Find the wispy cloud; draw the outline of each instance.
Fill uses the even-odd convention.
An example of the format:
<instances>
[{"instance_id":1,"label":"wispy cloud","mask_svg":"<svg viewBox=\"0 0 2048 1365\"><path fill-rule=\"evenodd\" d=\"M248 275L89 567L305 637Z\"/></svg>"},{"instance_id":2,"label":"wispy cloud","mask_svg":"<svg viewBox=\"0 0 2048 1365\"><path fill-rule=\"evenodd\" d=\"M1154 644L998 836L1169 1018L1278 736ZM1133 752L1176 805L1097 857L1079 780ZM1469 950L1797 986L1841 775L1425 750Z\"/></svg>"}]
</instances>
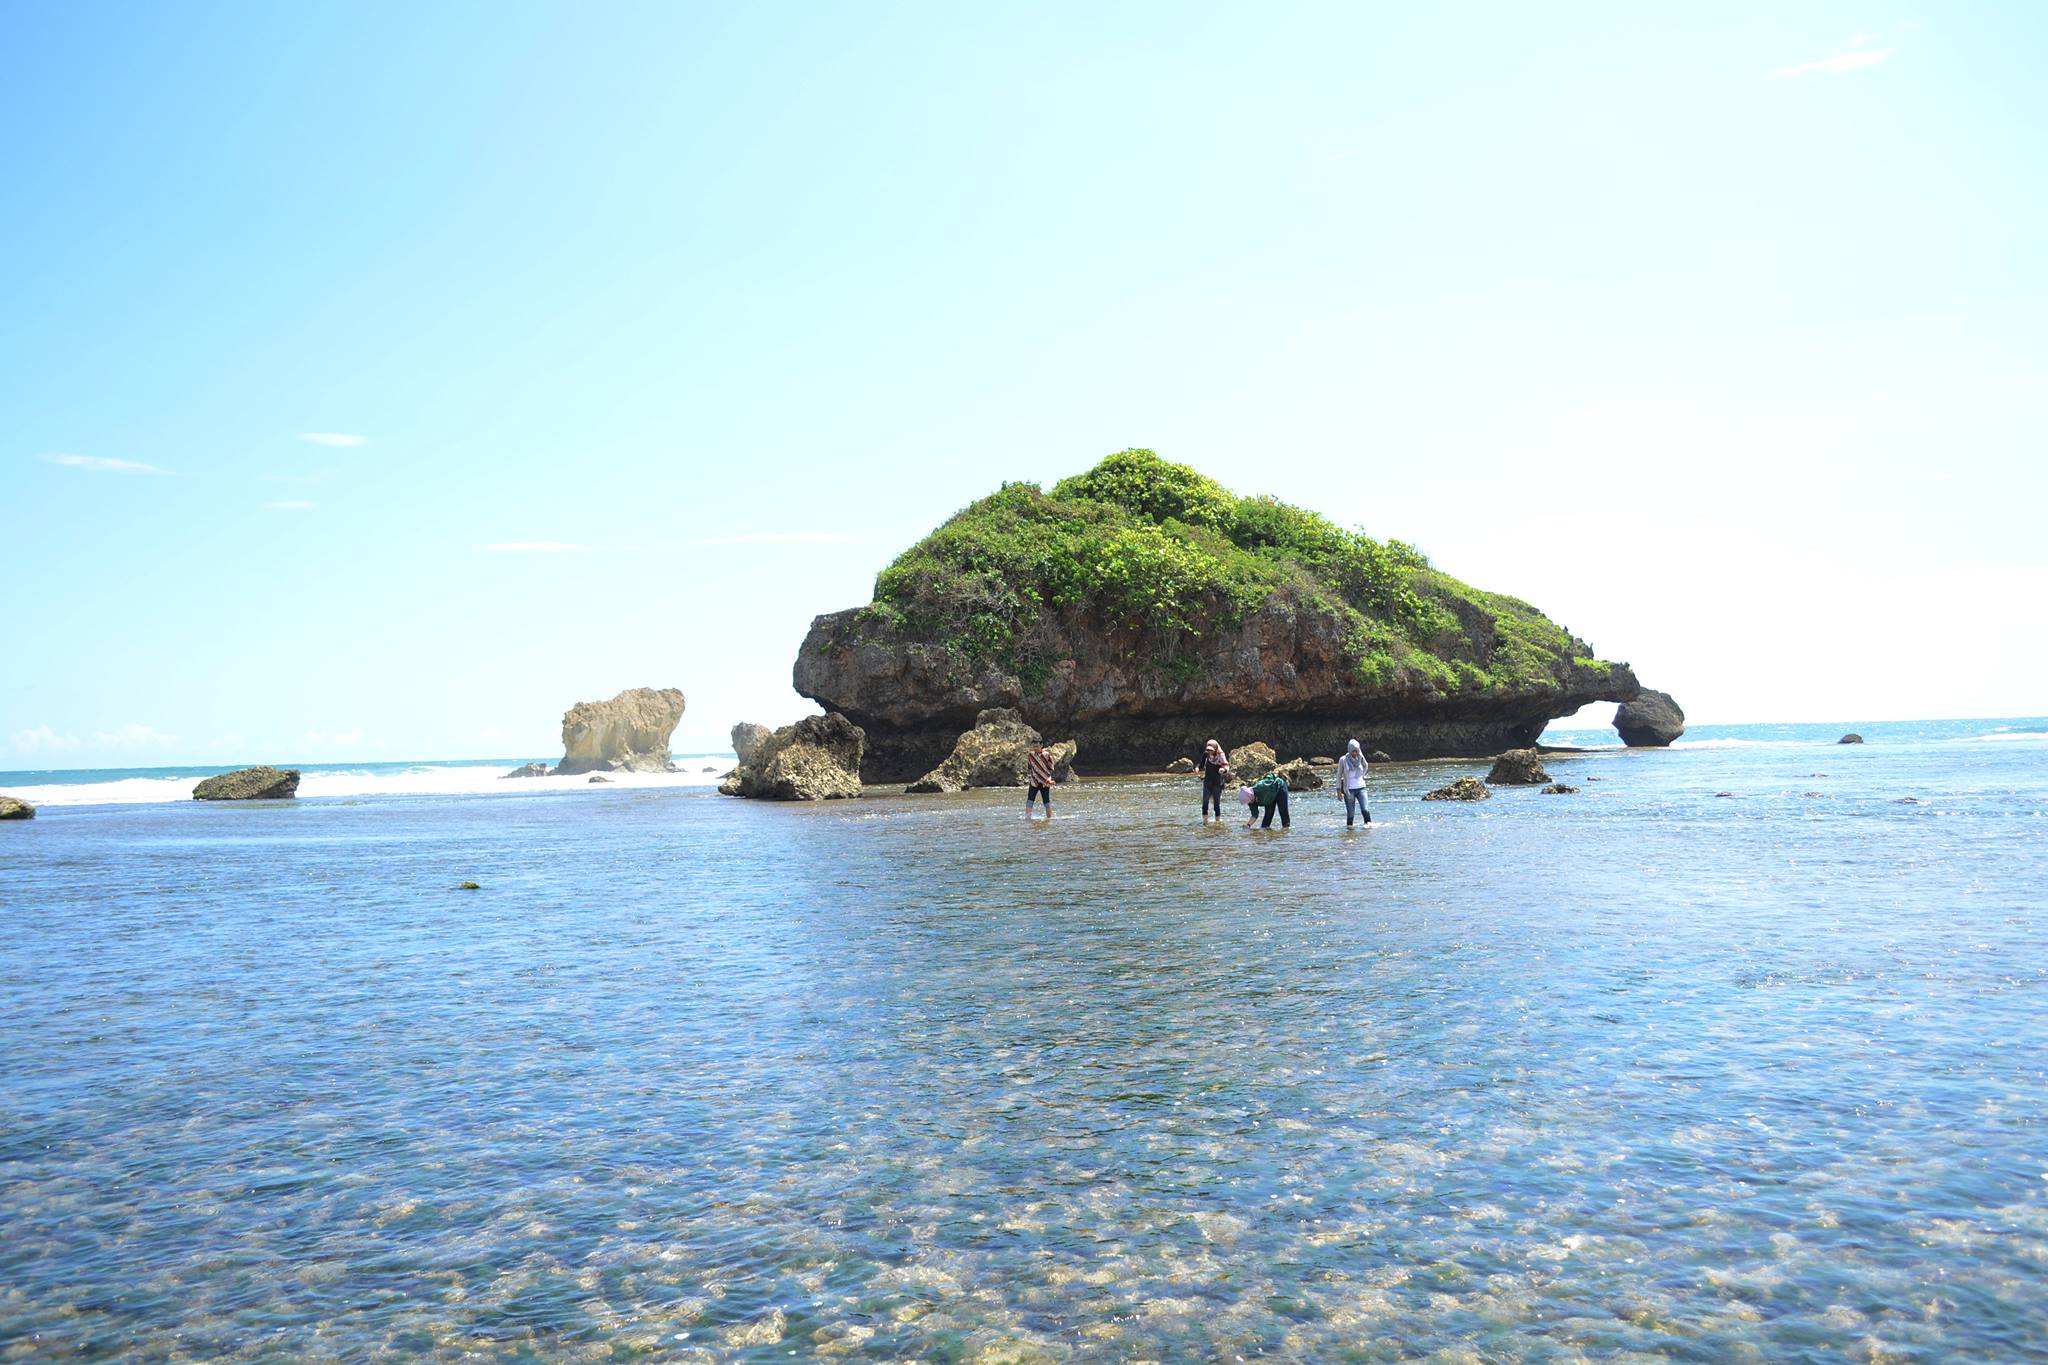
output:
<instances>
[{"instance_id":1,"label":"wispy cloud","mask_svg":"<svg viewBox=\"0 0 2048 1365\"><path fill-rule=\"evenodd\" d=\"M275 500L265 503L266 508L274 510L300 511L313 509L316 505L312 502L304 500Z\"/></svg>"},{"instance_id":2,"label":"wispy cloud","mask_svg":"<svg viewBox=\"0 0 2048 1365\"><path fill-rule=\"evenodd\" d=\"M494 553L569 553L586 551L592 547L580 544L546 541L533 541L485 544L476 547L479 551Z\"/></svg>"},{"instance_id":3,"label":"wispy cloud","mask_svg":"<svg viewBox=\"0 0 2048 1365\"><path fill-rule=\"evenodd\" d=\"M74 737L56 732L47 724L15 732L10 738L9 747L17 752L30 753L72 751L80 748L80 741Z\"/></svg>"},{"instance_id":4,"label":"wispy cloud","mask_svg":"<svg viewBox=\"0 0 2048 1365\"><path fill-rule=\"evenodd\" d=\"M1812 74L1837 74L1874 67L1885 61L1891 54L1892 49L1866 46L1867 35L1859 35L1852 43L1851 50L1838 55L1797 64L1777 69L1774 74L1781 77L1788 77Z\"/></svg>"},{"instance_id":5,"label":"wispy cloud","mask_svg":"<svg viewBox=\"0 0 2048 1365\"><path fill-rule=\"evenodd\" d=\"M368 444L368 438L362 435L332 432L297 432L297 439L304 442L327 447L348 448L360 447Z\"/></svg>"},{"instance_id":6,"label":"wispy cloud","mask_svg":"<svg viewBox=\"0 0 2048 1365\"><path fill-rule=\"evenodd\" d=\"M104 730L95 734L94 746L103 749L135 749L140 748L173 749L181 744L179 737L160 732L147 725L131 723L110 732Z\"/></svg>"},{"instance_id":7,"label":"wispy cloud","mask_svg":"<svg viewBox=\"0 0 2048 1365\"><path fill-rule=\"evenodd\" d=\"M106 472L154 474L164 474L168 471L146 463L122 459L67 453L46 453L39 456L42 461L66 467Z\"/></svg>"},{"instance_id":8,"label":"wispy cloud","mask_svg":"<svg viewBox=\"0 0 2048 1365\"><path fill-rule=\"evenodd\" d=\"M841 533L798 531L799 532L751 533L694 539L685 543L695 546L712 546L758 544L828 544L847 543L851 538Z\"/></svg>"}]
</instances>

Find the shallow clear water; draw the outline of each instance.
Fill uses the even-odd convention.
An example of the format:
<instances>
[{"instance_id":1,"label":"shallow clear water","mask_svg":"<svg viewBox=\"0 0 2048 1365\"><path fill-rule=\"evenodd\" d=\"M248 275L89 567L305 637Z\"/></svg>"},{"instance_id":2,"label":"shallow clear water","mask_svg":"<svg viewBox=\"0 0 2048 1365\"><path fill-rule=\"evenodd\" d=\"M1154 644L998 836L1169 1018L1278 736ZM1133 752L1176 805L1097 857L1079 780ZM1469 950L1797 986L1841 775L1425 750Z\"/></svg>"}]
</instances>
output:
<instances>
[{"instance_id":1,"label":"shallow clear water","mask_svg":"<svg viewBox=\"0 0 2048 1365\"><path fill-rule=\"evenodd\" d=\"M1863 748L1787 742L1552 758L1577 797L1508 789L1472 807L1416 799L1474 764L1404 765L1376 774L1374 830L1348 836L1329 793L1298 796L1290 834L1198 824L1193 786L1164 779L1063 788L1055 822L1027 826L1011 793L784 807L657 789L60 809L0 837L0 1358L891 1359L2022 1359L2048 1349L2048 740L1870 728Z\"/></svg>"}]
</instances>

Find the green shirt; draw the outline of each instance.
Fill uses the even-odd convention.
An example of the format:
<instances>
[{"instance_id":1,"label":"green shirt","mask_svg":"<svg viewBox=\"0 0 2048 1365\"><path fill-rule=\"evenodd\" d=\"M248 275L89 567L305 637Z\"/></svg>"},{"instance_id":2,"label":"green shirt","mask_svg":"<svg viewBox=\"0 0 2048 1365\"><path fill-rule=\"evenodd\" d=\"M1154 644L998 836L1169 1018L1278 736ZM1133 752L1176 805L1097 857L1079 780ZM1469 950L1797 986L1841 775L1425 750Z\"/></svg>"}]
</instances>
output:
<instances>
[{"instance_id":1,"label":"green shirt","mask_svg":"<svg viewBox=\"0 0 2048 1365\"><path fill-rule=\"evenodd\" d=\"M1253 804L1259 806L1273 805L1288 788L1285 778L1274 772L1252 784Z\"/></svg>"}]
</instances>

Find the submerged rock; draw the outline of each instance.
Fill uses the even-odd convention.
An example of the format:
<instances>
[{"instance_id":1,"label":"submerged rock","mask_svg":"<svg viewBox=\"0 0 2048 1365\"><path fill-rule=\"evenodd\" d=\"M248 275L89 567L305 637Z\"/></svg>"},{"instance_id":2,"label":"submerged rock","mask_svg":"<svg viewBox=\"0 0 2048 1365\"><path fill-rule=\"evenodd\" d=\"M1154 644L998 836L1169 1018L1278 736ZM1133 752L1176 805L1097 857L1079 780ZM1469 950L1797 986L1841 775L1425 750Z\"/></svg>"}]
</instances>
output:
<instances>
[{"instance_id":1,"label":"submerged rock","mask_svg":"<svg viewBox=\"0 0 2048 1365\"><path fill-rule=\"evenodd\" d=\"M610 784L612 779L601 774L592 774L588 779L588 783L599 784Z\"/></svg>"},{"instance_id":2,"label":"submerged rock","mask_svg":"<svg viewBox=\"0 0 2048 1365\"><path fill-rule=\"evenodd\" d=\"M775 731L754 749L755 762L738 766L720 787L722 793L748 798L778 800L816 800L858 798L861 794L860 765L865 744L864 732L838 713L809 717Z\"/></svg>"},{"instance_id":3,"label":"submerged rock","mask_svg":"<svg viewBox=\"0 0 2048 1365\"><path fill-rule=\"evenodd\" d=\"M530 762L503 774L501 778L522 778L548 776L550 772L548 765L538 762Z\"/></svg>"},{"instance_id":4,"label":"submerged rock","mask_svg":"<svg viewBox=\"0 0 2048 1365\"><path fill-rule=\"evenodd\" d=\"M1666 747L1683 734L1685 729L1683 712L1669 694L1651 689L1643 689L1636 698L1621 705L1615 714L1614 727L1626 746L1633 747Z\"/></svg>"},{"instance_id":5,"label":"submerged rock","mask_svg":"<svg viewBox=\"0 0 2048 1365\"><path fill-rule=\"evenodd\" d=\"M1012 708L990 708L977 714L975 727L961 734L948 758L905 790L912 793L955 792L972 788L1025 786L1029 749L1042 738L1039 731L1024 722L1020 714ZM1078 746L1070 740L1047 745L1058 781L1072 778L1071 764Z\"/></svg>"},{"instance_id":6,"label":"submerged rock","mask_svg":"<svg viewBox=\"0 0 2048 1365\"><path fill-rule=\"evenodd\" d=\"M733 726L730 733L731 742L738 764L743 765L751 761L762 743L772 736L773 732L768 726L750 722L740 722Z\"/></svg>"},{"instance_id":7,"label":"submerged rock","mask_svg":"<svg viewBox=\"0 0 2048 1365\"><path fill-rule=\"evenodd\" d=\"M1554 782L1542 789L1542 794L1577 794L1580 788L1559 782Z\"/></svg>"},{"instance_id":8,"label":"submerged rock","mask_svg":"<svg viewBox=\"0 0 2048 1365\"><path fill-rule=\"evenodd\" d=\"M472 880L463 880L457 884L456 889L466 891L476 891L481 889L480 884Z\"/></svg>"},{"instance_id":9,"label":"submerged rock","mask_svg":"<svg viewBox=\"0 0 2048 1365\"><path fill-rule=\"evenodd\" d=\"M1839 744L1847 745L1850 744L1863 744L1865 741L1861 735L1853 732L1844 735L1836 742Z\"/></svg>"},{"instance_id":10,"label":"submerged rock","mask_svg":"<svg viewBox=\"0 0 2048 1365\"><path fill-rule=\"evenodd\" d=\"M678 689L635 688L623 691L608 701L577 703L564 714L561 730L565 753L554 772L565 775L596 771L664 772L672 769L669 740L685 711L685 695Z\"/></svg>"},{"instance_id":11,"label":"submerged rock","mask_svg":"<svg viewBox=\"0 0 2048 1365\"><path fill-rule=\"evenodd\" d=\"M1490 785L1539 785L1551 781L1551 777L1543 767L1538 753L1533 749L1518 749L1505 752L1498 757L1485 780Z\"/></svg>"},{"instance_id":12,"label":"submerged rock","mask_svg":"<svg viewBox=\"0 0 2048 1365\"><path fill-rule=\"evenodd\" d=\"M1468 775L1458 778L1449 784L1426 794L1423 799L1430 801L1480 801L1490 799L1491 789L1477 777Z\"/></svg>"},{"instance_id":13,"label":"submerged rock","mask_svg":"<svg viewBox=\"0 0 2048 1365\"><path fill-rule=\"evenodd\" d=\"M25 800L9 796L0 796L0 820L25 820L34 818L36 812L34 806Z\"/></svg>"},{"instance_id":14,"label":"submerged rock","mask_svg":"<svg viewBox=\"0 0 2048 1365\"><path fill-rule=\"evenodd\" d=\"M1166 767L1165 772L1174 775L1184 775L1194 773L1197 765L1193 759L1183 755L1175 760Z\"/></svg>"},{"instance_id":15,"label":"submerged rock","mask_svg":"<svg viewBox=\"0 0 2048 1365\"><path fill-rule=\"evenodd\" d=\"M1321 789L1326 785L1323 777L1315 768L1312 761L1297 758L1275 769L1286 781L1291 792L1301 792Z\"/></svg>"},{"instance_id":16,"label":"submerged rock","mask_svg":"<svg viewBox=\"0 0 2048 1365\"><path fill-rule=\"evenodd\" d=\"M287 799L294 797L302 774L296 769L281 770L268 766L258 766L204 779L193 788L192 798L198 800L264 800Z\"/></svg>"},{"instance_id":17,"label":"submerged rock","mask_svg":"<svg viewBox=\"0 0 2048 1365\"><path fill-rule=\"evenodd\" d=\"M1261 741L1252 741L1227 752L1227 756L1232 776L1241 783L1252 783L1274 771L1279 765L1275 752L1269 744Z\"/></svg>"}]
</instances>

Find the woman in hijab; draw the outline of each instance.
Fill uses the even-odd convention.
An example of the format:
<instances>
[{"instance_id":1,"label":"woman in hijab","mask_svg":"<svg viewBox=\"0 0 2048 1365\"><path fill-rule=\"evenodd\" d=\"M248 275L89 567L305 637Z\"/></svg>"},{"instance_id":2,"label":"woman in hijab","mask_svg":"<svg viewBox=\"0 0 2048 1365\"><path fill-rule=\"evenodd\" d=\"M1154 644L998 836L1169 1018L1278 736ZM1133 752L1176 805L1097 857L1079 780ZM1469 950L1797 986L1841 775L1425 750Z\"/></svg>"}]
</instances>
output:
<instances>
[{"instance_id":1,"label":"woman in hijab","mask_svg":"<svg viewBox=\"0 0 2048 1365\"><path fill-rule=\"evenodd\" d=\"M1222 819L1221 796L1230 773L1228 758L1217 740L1211 737L1206 743L1199 769L1202 779L1202 810L1205 823L1213 809L1217 821Z\"/></svg>"},{"instance_id":2,"label":"woman in hijab","mask_svg":"<svg viewBox=\"0 0 2048 1365\"><path fill-rule=\"evenodd\" d=\"M1371 817L1366 805L1366 779L1369 767L1358 740L1349 739L1347 752L1338 764L1338 785L1345 805L1347 828L1354 828L1354 810L1361 823L1370 825Z\"/></svg>"}]
</instances>

